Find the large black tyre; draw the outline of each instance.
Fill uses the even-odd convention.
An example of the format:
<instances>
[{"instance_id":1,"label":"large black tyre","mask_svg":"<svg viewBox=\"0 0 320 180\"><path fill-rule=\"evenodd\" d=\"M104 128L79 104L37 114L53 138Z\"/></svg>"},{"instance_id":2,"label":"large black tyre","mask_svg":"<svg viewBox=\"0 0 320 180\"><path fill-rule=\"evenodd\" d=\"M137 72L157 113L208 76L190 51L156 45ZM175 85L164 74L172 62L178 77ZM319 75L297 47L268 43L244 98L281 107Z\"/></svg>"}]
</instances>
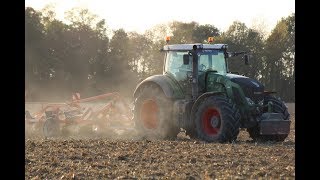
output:
<instances>
[{"instance_id":1,"label":"large black tyre","mask_svg":"<svg viewBox=\"0 0 320 180\"><path fill-rule=\"evenodd\" d=\"M287 138L288 134L270 135L260 135L259 130L260 132L260 126L258 125L251 128L248 128L247 130L251 138L255 141L263 141L261 142L268 141L272 141L281 142L285 140ZM273 112L276 113L282 113L282 116L284 120L288 120L290 117L290 113L289 115L288 110L283 101L280 100L273 96L269 95L266 95L264 99L264 105L267 105L270 100L273 104ZM267 112L267 108L266 109L265 107L264 112Z\"/></svg>"},{"instance_id":2,"label":"large black tyre","mask_svg":"<svg viewBox=\"0 0 320 180\"><path fill-rule=\"evenodd\" d=\"M186 135L187 135L191 138L189 139L193 139L198 138L198 136L195 128L191 129L187 129L186 131Z\"/></svg>"},{"instance_id":3,"label":"large black tyre","mask_svg":"<svg viewBox=\"0 0 320 180\"><path fill-rule=\"evenodd\" d=\"M195 119L196 131L199 139L209 142L221 142L219 143L227 142L231 142L236 140L239 133L240 123L240 114L235 104L230 101L230 100L223 96L212 96L204 99L202 103L199 106L195 113Z\"/></svg>"},{"instance_id":4,"label":"large black tyre","mask_svg":"<svg viewBox=\"0 0 320 180\"><path fill-rule=\"evenodd\" d=\"M158 86L154 84L150 84L145 86L141 88L136 97L134 103L133 109L135 126L138 132L141 136L145 138L158 139L172 139L176 137L180 130L174 122L172 118L173 112L173 104L171 100L166 97L162 90Z\"/></svg>"},{"instance_id":5,"label":"large black tyre","mask_svg":"<svg viewBox=\"0 0 320 180\"><path fill-rule=\"evenodd\" d=\"M56 137L61 135L60 125L59 124L58 120L54 119L56 118L50 117L48 117L43 126L43 133L45 137Z\"/></svg>"}]
</instances>

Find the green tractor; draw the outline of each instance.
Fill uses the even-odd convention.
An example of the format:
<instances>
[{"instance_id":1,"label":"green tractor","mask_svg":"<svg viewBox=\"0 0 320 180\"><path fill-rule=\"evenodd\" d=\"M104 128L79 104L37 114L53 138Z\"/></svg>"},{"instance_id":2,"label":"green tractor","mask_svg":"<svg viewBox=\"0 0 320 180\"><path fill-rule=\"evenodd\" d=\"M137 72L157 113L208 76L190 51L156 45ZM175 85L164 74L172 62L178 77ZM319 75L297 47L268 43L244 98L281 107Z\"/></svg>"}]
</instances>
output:
<instances>
[{"instance_id":1,"label":"green tractor","mask_svg":"<svg viewBox=\"0 0 320 180\"><path fill-rule=\"evenodd\" d=\"M231 142L236 140L239 133L239 128L246 128L251 138L257 141L284 141L288 135L290 130L290 123L288 110L284 103L279 99L272 95L276 92L265 91L264 86L256 80L229 72L227 61L233 56L242 55L247 65L249 58L249 52L227 52L227 44L205 44L198 43L194 44L185 44L165 45L161 51L165 52L164 61L163 74L149 77L138 84L134 92L134 105L133 109L135 126L139 133L143 136L148 138L167 139L175 138L182 128L191 138L197 138L209 142Z\"/></svg>"}]
</instances>

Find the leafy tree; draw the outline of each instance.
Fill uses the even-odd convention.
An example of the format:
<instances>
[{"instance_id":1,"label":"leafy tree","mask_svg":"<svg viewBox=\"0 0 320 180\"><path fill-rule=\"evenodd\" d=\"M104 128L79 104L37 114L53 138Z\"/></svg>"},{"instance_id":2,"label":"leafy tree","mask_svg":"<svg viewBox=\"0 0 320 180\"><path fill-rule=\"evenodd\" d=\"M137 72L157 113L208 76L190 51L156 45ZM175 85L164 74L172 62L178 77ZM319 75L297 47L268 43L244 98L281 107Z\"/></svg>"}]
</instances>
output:
<instances>
[{"instance_id":1,"label":"leafy tree","mask_svg":"<svg viewBox=\"0 0 320 180\"><path fill-rule=\"evenodd\" d=\"M171 44L182 43L194 43L193 33L193 29L195 29L198 25L198 23L196 22L185 23L177 21L173 21L170 26L172 33L173 34L170 42Z\"/></svg>"},{"instance_id":2,"label":"leafy tree","mask_svg":"<svg viewBox=\"0 0 320 180\"><path fill-rule=\"evenodd\" d=\"M207 43L208 36L209 37L218 37L220 34L219 30L214 26L209 24L204 24L206 25L200 25L196 26L192 33L193 41L194 42Z\"/></svg>"},{"instance_id":3,"label":"leafy tree","mask_svg":"<svg viewBox=\"0 0 320 180\"><path fill-rule=\"evenodd\" d=\"M263 37L261 33L253 29L247 27L245 24L238 21L235 21L228 29L227 31L222 33L221 37L217 37L216 43L221 43L228 44L229 51L233 52L246 51L251 51L252 57L249 66L246 66L241 56L229 58L229 67L230 71L239 73L251 77L259 79L261 76L262 63L263 59L262 55L264 52L264 46Z\"/></svg>"},{"instance_id":4,"label":"leafy tree","mask_svg":"<svg viewBox=\"0 0 320 180\"><path fill-rule=\"evenodd\" d=\"M42 46L44 35L44 27L41 22L42 14L30 7L25 8L25 75L26 89L28 93L28 97L36 97L36 92L37 84L42 80L45 73L48 68L44 60L41 52L42 50Z\"/></svg>"},{"instance_id":5,"label":"leafy tree","mask_svg":"<svg viewBox=\"0 0 320 180\"><path fill-rule=\"evenodd\" d=\"M249 28L243 23L236 21L231 24L227 31L221 32L213 25L209 24L201 25L194 21L188 23L176 21L165 24L159 24L148 30L143 35L136 32L127 32L122 29L115 30L111 39L106 35L109 31L105 20L100 18L86 9L74 8L65 13L68 24L56 19L54 7L49 5L39 12L28 6L25 10L25 70L26 90L31 91L32 97L27 100L50 100L49 97L62 100L70 97L71 93L80 92L82 97L97 95L106 92L118 91L130 98L138 81L154 74L161 74L163 70L163 54L159 50L166 44L164 36L171 35L170 44L181 43L195 43L199 42L206 43L209 36L215 36L215 43L224 43L229 45L229 51L251 51L252 56L249 66L244 65L243 59L236 57L229 59L230 70L258 79L264 83L267 89L276 90L286 100L294 101L295 73L294 67L295 57L295 14L281 19L268 37L264 37L266 33L263 29L257 27Z\"/></svg>"},{"instance_id":6,"label":"leafy tree","mask_svg":"<svg viewBox=\"0 0 320 180\"><path fill-rule=\"evenodd\" d=\"M120 83L119 81L124 80L125 76L124 77L125 72L130 70L130 66L129 64L130 62L128 58L129 52L129 43L128 45L129 39L128 35L123 29L119 29L113 32L115 33L110 41L110 47L109 45L110 51L110 59L109 63L112 68L109 69L108 74L111 77L117 75L117 79L111 78L111 87Z\"/></svg>"},{"instance_id":7,"label":"leafy tree","mask_svg":"<svg viewBox=\"0 0 320 180\"><path fill-rule=\"evenodd\" d=\"M270 89L279 91L280 96L285 98L285 100L294 100L294 78L295 74L294 70L295 50L295 25L294 21L295 15L293 14L286 18L282 18L277 24L266 41L266 53L265 68L263 72L267 77L266 82Z\"/></svg>"},{"instance_id":8,"label":"leafy tree","mask_svg":"<svg viewBox=\"0 0 320 180\"><path fill-rule=\"evenodd\" d=\"M164 54L160 51L166 43L165 41L165 37L167 36L171 36L171 40L168 44L173 44L177 39L177 34L176 37L173 34L173 30L169 27L173 24L169 23L167 24L159 24L147 31L144 35L146 37L151 41L148 47L148 51L144 54L144 60L143 65L147 68L142 68L144 69L140 75L141 78L145 78L151 75L158 74L162 74L163 70L163 62Z\"/></svg>"},{"instance_id":9,"label":"leafy tree","mask_svg":"<svg viewBox=\"0 0 320 180\"><path fill-rule=\"evenodd\" d=\"M160 41L164 41L166 36L172 36L172 31L170 27L170 23L167 24L158 24L148 30L146 30L145 34L144 32L144 36L149 39L153 42L155 43Z\"/></svg>"}]
</instances>

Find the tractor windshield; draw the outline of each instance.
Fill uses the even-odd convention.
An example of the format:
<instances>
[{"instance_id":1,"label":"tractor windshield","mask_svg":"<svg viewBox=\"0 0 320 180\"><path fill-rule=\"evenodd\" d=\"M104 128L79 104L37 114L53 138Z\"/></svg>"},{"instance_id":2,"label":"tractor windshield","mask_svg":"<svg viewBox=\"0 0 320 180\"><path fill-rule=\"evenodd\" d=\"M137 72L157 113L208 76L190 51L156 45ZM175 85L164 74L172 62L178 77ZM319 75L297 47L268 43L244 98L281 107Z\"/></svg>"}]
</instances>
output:
<instances>
[{"instance_id":1,"label":"tractor windshield","mask_svg":"<svg viewBox=\"0 0 320 180\"><path fill-rule=\"evenodd\" d=\"M224 56L224 52L219 50L203 50L198 53L198 65L199 75L209 70L214 71L216 71L221 74L226 74L226 62ZM188 53L188 51L168 51L166 57L165 72L169 72L170 73L179 81L180 80L184 80L188 75L189 73L191 76L192 70L192 58L193 57L189 56L189 64L184 66L183 61L183 55L189 54Z\"/></svg>"}]
</instances>

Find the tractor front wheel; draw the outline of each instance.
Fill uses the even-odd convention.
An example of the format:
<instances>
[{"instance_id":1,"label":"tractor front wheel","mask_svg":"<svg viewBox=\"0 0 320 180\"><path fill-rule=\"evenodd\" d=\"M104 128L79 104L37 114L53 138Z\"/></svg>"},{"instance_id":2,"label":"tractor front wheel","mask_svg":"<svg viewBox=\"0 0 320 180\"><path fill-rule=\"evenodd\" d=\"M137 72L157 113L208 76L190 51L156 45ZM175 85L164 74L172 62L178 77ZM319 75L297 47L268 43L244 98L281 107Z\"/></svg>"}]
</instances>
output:
<instances>
[{"instance_id":1,"label":"tractor front wheel","mask_svg":"<svg viewBox=\"0 0 320 180\"><path fill-rule=\"evenodd\" d=\"M247 130L251 138L255 141L274 141L281 142L285 140L287 138L288 134L269 135L260 135L260 126L258 125L251 128L248 128ZM264 98L264 105L267 105L270 100L273 104L273 112L276 113L282 113L282 116L284 120L288 120L290 116L287 108L283 102L275 97L270 95L269 95ZM266 109L265 107L264 112L267 112L267 108Z\"/></svg>"},{"instance_id":2,"label":"tractor front wheel","mask_svg":"<svg viewBox=\"0 0 320 180\"><path fill-rule=\"evenodd\" d=\"M226 97L220 96L213 96L205 98L198 108L195 113L195 117L196 131L199 139L204 140L208 142L230 142L235 141L239 133L240 123L240 115L239 111L236 107L235 104L230 101Z\"/></svg>"}]
</instances>

